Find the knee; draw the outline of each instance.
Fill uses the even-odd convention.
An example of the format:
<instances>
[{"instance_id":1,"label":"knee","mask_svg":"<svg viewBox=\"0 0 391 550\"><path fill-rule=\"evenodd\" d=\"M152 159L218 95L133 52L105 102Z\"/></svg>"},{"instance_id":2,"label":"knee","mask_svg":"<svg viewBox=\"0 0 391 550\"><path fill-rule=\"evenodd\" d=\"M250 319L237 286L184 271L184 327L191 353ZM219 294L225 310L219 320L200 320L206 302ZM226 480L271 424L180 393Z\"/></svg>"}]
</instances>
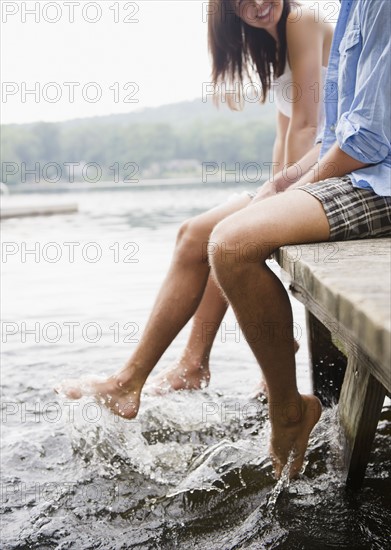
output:
<instances>
[{"instance_id":1,"label":"knee","mask_svg":"<svg viewBox=\"0 0 391 550\"><path fill-rule=\"evenodd\" d=\"M182 223L177 234L176 245L176 253L183 261L190 262L207 262L208 237L209 237L208 227L203 223L201 215L191 218Z\"/></svg>"},{"instance_id":2,"label":"knee","mask_svg":"<svg viewBox=\"0 0 391 550\"><path fill-rule=\"evenodd\" d=\"M247 272L252 271L255 267L258 269L263 266L266 260L271 255L270 247L262 243L262 237L252 241L247 232L246 227L241 227L228 218L219 223L214 229L208 243L209 260L214 276L221 283L227 276L231 281L245 277ZM258 233L262 236L262 227Z\"/></svg>"},{"instance_id":3,"label":"knee","mask_svg":"<svg viewBox=\"0 0 391 550\"><path fill-rule=\"evenodd\" d=\"M226 273L229 273L231 278L239 277L246 267L247 263L243 254L242 241L242 236L239 230L224 220L214 228L208 243L208 259L214 274L218 280Z\"/></svg>"}]
</instances>

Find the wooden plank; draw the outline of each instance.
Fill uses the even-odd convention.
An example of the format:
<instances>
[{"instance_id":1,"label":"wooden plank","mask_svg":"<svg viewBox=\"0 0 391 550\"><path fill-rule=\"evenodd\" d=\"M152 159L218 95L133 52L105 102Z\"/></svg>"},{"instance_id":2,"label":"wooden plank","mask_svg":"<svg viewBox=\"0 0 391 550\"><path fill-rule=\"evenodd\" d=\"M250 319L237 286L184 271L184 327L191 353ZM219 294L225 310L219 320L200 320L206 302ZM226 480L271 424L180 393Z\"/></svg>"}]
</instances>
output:
<instances>
[{"instance_id":1,"label":"wooden plank","mask_svg":"<svg viewBox=\"0 0 391 550\"><path fill-rule=\"evenodd\" d=\"M391 300L390 293L391 267L391 239L375 239L367 240L320 244L282 247L275 255L280 265L290 276L295 294L323 324L335 327L340 335L331 330L333 336L348 342L351 348L355 347L367 357L375 377L391 392L391 369L390 365L391 347ZM330 257L329 246L336 247Z\"/></svg>"},{"instance_id":2,"label":"wooden plank","mask_svg":"<svg viewBox=\"0 0 391 550\"><path fill-rule=\"evenodd\" d=\"M342 388L338 407L340 421L344 459L347 470L347 487L357 489L361 486L369 459L372 445L385 397L384 387L376 380L360 362L358 358L351 356L348 361L348 365Z\"/></svg>"},{"instance_id":3,"label":"wooden plank","mask_svg":"<svg viewBox=\"0 0 391 550\"><path fill-rule=\"evenodd\" d=\"M385 370L377 364L372 359L361 346L357 339L337 321L330 316L328 312L307 293L304 289L300 288L295 284L292 284L290 288L294 296L306 306L316 318L320 320L323 325L329 330L334 345L346 356L350 354L354 356L360 356L362 363L375 378L379 380L386 389L389 394L391 394L391 385L389 373L389 369Z\"/></svg>"},{"instance_id":4,"label":"wooden plank","mask_svg":"<svg viewBox=\"0 0 391 550\"><path fill-rule=\"evenodd\" d=\"M0 211L0 218L5 219L25 217L36 216L42 216L62 214L74 213L78 211L78 205L75 203L67 203L69 204L53 205L42 205L23 207L12 207L2 208Z\"/></svg>"}]
</instances>

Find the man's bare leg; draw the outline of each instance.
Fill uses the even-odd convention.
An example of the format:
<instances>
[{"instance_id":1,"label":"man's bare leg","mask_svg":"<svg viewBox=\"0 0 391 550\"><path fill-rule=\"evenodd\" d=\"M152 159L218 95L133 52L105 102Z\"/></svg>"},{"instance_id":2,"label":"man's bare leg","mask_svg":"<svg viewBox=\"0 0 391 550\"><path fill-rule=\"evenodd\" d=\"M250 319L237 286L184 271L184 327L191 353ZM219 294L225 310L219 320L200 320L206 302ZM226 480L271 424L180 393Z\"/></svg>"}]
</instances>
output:
<instances>
[{"instance_id":1,"label":"man's bare leg","mask_svg":"<svg viewBox=\"0 0 391 550\"><path fill-rule=\"evenodd\" d=\"M272 251L285 244L295 244L324 241L329 239L329 224L319 201L304 191L296 190L280 194L249 206L245 212L237 212L217 225L211 236L211 242L217 244L217 252L210 256L213 273L233 308L239 323L261 367L268 387L270 420L272 429L270 450L274 463L276 475L280 476L283 466L287 463L290 452L295 453L290 472L292 476L301 470L310 433L320 417L321 407L319 400L314 396L299 395L296 382L292 311L288 295L281 281L266 265L266 260ZM223 250L232 252L224 255Z\"/></svg>"},{"instance_id":2,"label":"man's bare leg","mask_svg":"<svg viewBox=\"0 0 391 550\"><path fill-rule=\"evenodd\" d=\"M234 199L184 223L179 232L172 262L168 273L159 292L140 342L135 351L122 369L102 382L94 379L65 380L55 391L64 392L69 399L78 399L84 395L94 395L105 405L118 415L130 419L137 415L141 390L149 374L165 351L196 311L201 301L209 276L209 267L206 247L211 232L218 222L249 204L251 200L246 193Z\"/></svg>"},{"instance_id":3,"label":"man's bare leg","mask_svg":"<svg viewBox=\"0 0 391 550\"><path fill-rule=\"evenodd\" d=\"M186 344L178 360L147 381L146 386L148 393L159 395L172 391L205 389L209 384L210 378L209 360L212 347L228 306L227 302L221 290L210 276L201 302L193 318L191 331ZM262 377L252 394L254 398L267 394L267 387L265 381ZM299 344L295 339L294 343L295 353L299 348Z\"/></svg>"}]
</instances>

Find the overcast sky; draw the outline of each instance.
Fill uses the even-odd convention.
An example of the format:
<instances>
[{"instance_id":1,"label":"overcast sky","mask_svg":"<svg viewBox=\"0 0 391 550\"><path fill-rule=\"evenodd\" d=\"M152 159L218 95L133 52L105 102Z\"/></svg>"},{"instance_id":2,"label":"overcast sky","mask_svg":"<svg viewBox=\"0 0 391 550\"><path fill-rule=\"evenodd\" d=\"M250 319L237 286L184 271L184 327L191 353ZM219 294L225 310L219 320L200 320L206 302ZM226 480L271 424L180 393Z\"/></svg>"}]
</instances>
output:
<instances>
[{"instance_id":1,"label":"overcast sky","mask_svg":"<svg viewBox=\"0 0 391 550\"><path fill-rule=\"evenodd\" d=\"M203 84L210 80L210 63L207 50L207 2L203 0L139 0L135 2L107 0L33 1L1 1L2 20L1 56L2 72L2 123L67 120L79 117L128 112L135 109L193 99L201 96Z\"/></svg>"}]
</instances>

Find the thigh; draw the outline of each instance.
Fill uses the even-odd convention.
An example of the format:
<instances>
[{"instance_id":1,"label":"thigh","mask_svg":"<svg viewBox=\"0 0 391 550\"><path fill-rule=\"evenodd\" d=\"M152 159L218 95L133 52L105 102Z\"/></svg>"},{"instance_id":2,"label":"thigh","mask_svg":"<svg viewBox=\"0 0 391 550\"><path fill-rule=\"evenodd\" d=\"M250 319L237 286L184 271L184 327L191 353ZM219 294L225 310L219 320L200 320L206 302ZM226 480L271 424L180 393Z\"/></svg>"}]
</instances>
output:
<instances>
[{"instance_id":1,"label":"thigh","mask_svg":"<svg viewBox=\"0 0 391 550\"><path fill-rule=\"evenodd\" d=\"M254 243L256 249L260 251L260 259L264 259L269 256L271 252L283 245L326 241L329 239L330 231L329 223L321 203L318 199L302 190L298 189L278 194L262 201L253 203L244 210L234 213L217 225L211 237L211 241L224 242L226 247L232 249L238 246L247 246ZM266 251L263 255L261 251Z\"/></svg>"}]
</instances>

